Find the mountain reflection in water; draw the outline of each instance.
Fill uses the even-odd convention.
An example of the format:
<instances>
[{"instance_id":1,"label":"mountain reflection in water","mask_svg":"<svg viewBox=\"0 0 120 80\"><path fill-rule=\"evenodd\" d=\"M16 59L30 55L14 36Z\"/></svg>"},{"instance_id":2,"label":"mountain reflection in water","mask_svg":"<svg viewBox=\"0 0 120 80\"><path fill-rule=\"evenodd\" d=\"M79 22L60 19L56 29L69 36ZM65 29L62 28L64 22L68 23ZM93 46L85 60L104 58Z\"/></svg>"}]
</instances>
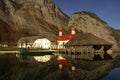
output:
<instances>
[{"instance_id":1,"label":"mountain reflection in water","mask_svg":"<svg viewBox=\"0 0 120 80\"><path fill-rule=\"evenodd\" d=\"M58 74L58 65L54 62L56 62L56 56L52 57L52 58L49 62L45 63L41 63L37 62L33 63L34 61L31 63L22 61L22 62L17 58L15 54L3 54L5 55L0 55L0 80L100 80L101 78L102 77L106 75L110 72L112 68L116 68L116 67L112 65L120 66L115 64L118 64L120 60L120 57L119 57L114 60L97 60L93 61L85 60L74 60L67 58L76 68L76 72L75 75L72 75L71 72L71 68L69 67L64 66L63 68L63 72L60 74ZM116 80L118 79L113 79ZM108 80L110 80L109 78Z\"/></svg>"},{"instance_id":2,"label":"mountain reflection in water","mask_svg":"<svg viewBox=\"0 0 120 80\"><path fill-rule=\"evenodd\" d=\"M114 68L116 69L111 70L109 74L102 79L103 80L120 80L120 68Z\"/></svg>"}]
</instances>

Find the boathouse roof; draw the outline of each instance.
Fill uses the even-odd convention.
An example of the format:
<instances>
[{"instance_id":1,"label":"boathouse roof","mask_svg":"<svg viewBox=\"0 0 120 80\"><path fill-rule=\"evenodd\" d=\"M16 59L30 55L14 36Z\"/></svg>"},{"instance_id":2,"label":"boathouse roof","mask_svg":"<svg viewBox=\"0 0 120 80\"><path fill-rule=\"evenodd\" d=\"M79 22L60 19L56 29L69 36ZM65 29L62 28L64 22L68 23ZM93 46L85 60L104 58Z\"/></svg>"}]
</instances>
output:
<instances>
[{"instance_id":1,"label":"boathouse roof","mask_svg":"<svg viewBox=\"0 0 120 80\"><path fill-rule=\"evenodd\" d=\"M80 46L85 45L112 45L112 44L108 42L103 39L99 38L96 36L90 33L80 33L82 34L78 34L73 38L66 43L65 46L79 46L82 45Z\"/></svg>"}]
</instances>

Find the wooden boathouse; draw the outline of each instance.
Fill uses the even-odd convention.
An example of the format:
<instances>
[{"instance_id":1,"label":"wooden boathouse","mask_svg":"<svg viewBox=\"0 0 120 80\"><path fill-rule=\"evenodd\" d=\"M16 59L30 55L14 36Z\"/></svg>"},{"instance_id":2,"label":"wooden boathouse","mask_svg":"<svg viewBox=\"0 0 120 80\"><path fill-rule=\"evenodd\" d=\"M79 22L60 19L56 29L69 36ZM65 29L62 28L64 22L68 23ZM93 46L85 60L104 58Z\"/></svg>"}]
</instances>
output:
<instances>
[{"instance_id":1,"label":"wooden boathouse","mask_svg":"<svg viewBox=\"0 0 120 80\"><path fill-rule=\"evenodd\" d=\"M110 50L112 48L112 44L108 42L103 39L97 37L90 33L80 33L82 34L77 34L74 38L70 39L64 46L64 47L65 48L60 51L64 51L65 55L69 57L72 57L73 59L75 58L86 59L93 60L94 56L96 55L100 55L102 59L103 58L104 60L104 54L110 54L108 53L107 53L109 49Z\"/></svg>"}]
</instances>

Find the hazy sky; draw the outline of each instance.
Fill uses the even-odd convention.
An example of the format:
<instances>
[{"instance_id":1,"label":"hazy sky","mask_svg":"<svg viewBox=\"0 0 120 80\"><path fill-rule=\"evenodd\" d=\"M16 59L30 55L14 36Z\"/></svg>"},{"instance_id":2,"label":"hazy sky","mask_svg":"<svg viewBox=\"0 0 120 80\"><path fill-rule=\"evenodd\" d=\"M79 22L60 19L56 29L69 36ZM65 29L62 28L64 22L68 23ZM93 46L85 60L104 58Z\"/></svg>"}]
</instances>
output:
<instances>
[{"instance_id":1,"label":"hazy sky","mask_svg":"<svg viewBox=\"0 0 120 80\"><path fill-rule=\"evenodd\" d=\"M108 23L111 27L118 29L120 29L120 0L52 0L57 6L58 4L58 6L63 12L69 16L70 16L75 12L84 11L88 11L92 12L96 14L103 20Z\"/></svg>"}]
</instances>

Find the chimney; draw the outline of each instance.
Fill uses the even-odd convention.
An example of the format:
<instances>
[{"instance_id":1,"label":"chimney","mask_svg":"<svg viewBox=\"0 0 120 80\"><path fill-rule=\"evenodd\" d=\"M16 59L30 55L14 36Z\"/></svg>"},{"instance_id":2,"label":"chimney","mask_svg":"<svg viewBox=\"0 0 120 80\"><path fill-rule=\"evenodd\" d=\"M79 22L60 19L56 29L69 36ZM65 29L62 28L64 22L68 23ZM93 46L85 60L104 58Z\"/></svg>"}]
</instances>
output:
<instances>
[{"instance_id":1,"label":"chimney","mask_svg":"<svg viewBox=\"0 0 120 80\"><path fill-rule=\"evenodd\" d=\"M75 74L76 69L73 65L71 68L72 70L72 74Z\"/></svg>"},{"instance_id":2,"label":"chimney","mask_svg":"<svg viewBox=\"0 0 120 80\"><path fill-rule=\"evenodd\" d=\"M58 73L62 73L62 64L59 64L59 66Z\"/></svg>"},{"instance_id":3,"label":"chimney","mask_svg":"<svg viewBox=\"0 0 120 80\"><path fill-rule=\"evenodd\" d=\"M62 36L62 29L64 28L60 27L59 28L59 36Z\"/></svg>"},{"instance_id":4,"label":"chimney","mask_svg":"<svg viewBox=\"0 0 120 80\"><path fill-rule=\"evenodd\" d=\"M75 27L71 27L71 34L75 34Z\"/></svg>"}]
</instances>

